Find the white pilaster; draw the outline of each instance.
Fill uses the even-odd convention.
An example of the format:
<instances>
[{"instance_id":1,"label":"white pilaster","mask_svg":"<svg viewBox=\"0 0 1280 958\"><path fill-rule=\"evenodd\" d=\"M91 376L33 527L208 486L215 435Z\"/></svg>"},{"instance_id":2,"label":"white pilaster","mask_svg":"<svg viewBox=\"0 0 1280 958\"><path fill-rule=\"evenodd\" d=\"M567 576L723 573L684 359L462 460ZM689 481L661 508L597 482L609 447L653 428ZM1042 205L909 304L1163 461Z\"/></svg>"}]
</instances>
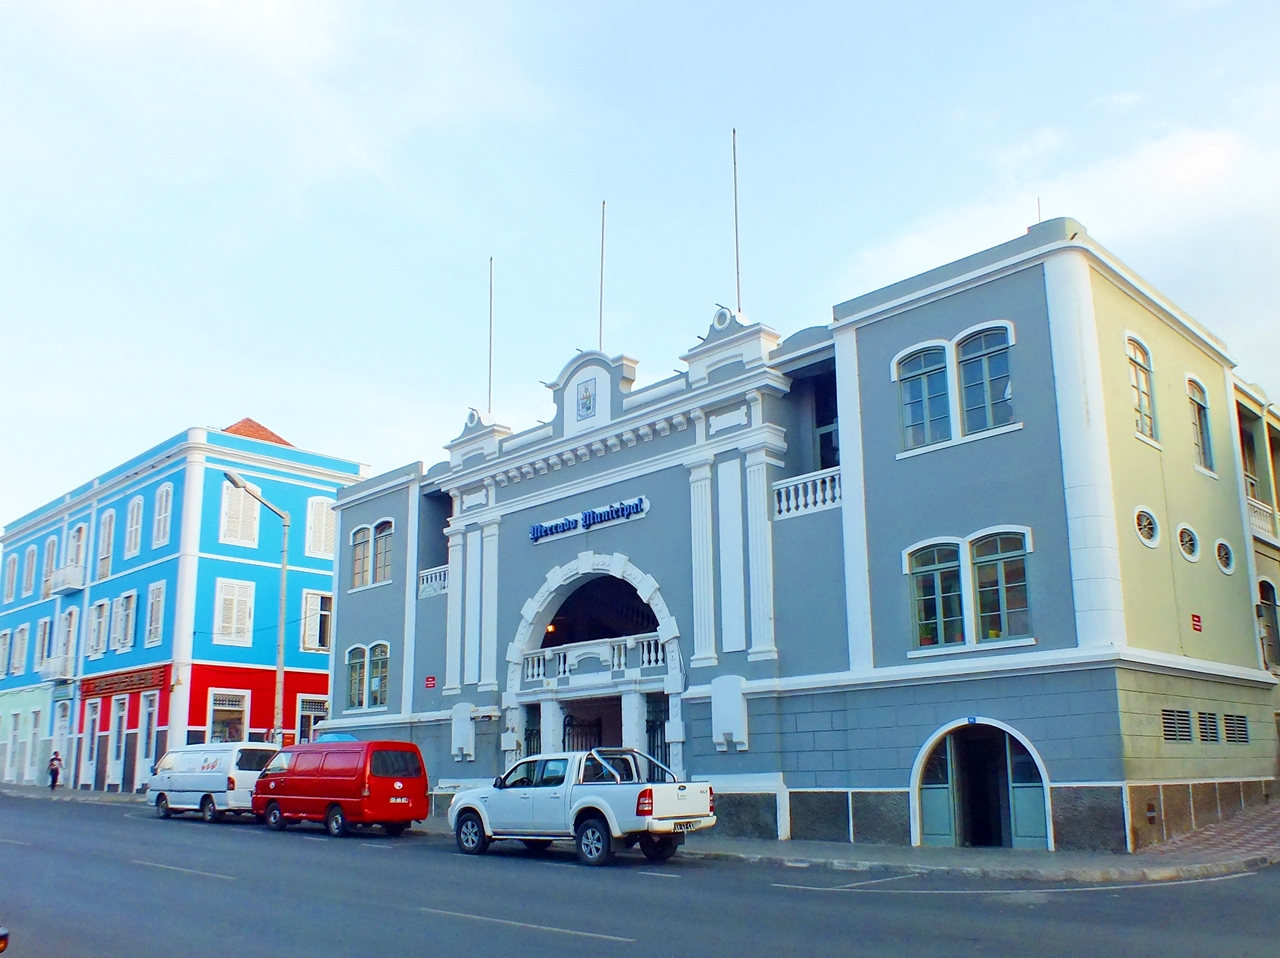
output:
<instances>
[{"instance_id":1,"label":"white pilaster","mask_svg":"<svg viewBox=\"0 0 1280 958\"><path fill-rule=\"evenodd\" d=\"M750 587L751 645L749 660L776 659L779 655L775 644L771 509L772 505L767 473L768 455L764 448L748 451L746 459L746 499Z\"/></svg>"},{"instance_id":2,"label":"white pilaster","mask_svg":"<svg viewBox=\"0 0 1280 958\"><path fill-rule=\"evenodd\" d=\"M711 459L690 464L690 474L694 639L694 654L689 662L691 667L716 665L713 560L712 510L711 493Z\"/></svg>"},{"instance_id":3,"label":"white pilaster","mask_svg":"<svg viewBox=\"0 0 1280 958\"><path fill-rule=\"evenodd\" d=\"M465 535L465 589L464 644L465 652L463 670L463 684L468 685L478 684L480 669L479 657L481 640L480 631L481 607L482 533L476 529Z\"/></svg>"},{"instance_id":4,"label":"white pilaster","mask_svg":"<svg viewBox=\"0 0 1280 958\"><path fill-rule=\"evenodd\" d=\"M563 734L564 712L559 702L552 700L545 700L540 703L541 737L541 748L544 753L563 751Z\"/></svg>"},{"instance_id":5,"label":"white pilaster","mask_svg":"<svg viewBox=\"0 0 1280 958\"><path fill-rule=\"evenodd\" d=\"M407 488L408 512L406 525L407 537L405 562L404 617L402 664L401 714L407 716L413 712L413 698L416 685L415 670L417 589L418 569L419 521L421 503L419 485L415 479Z\"/></svg>"},{"instance_id":6,"label":"white pilaster","mask_svg":"<svg viewBox=\"0 0 1280 958\"><path fill-rule=\"evenodd\" d=\"M448 540L448 570L445 679L443 694L457 694L461 687L463 598L463 533L461 529L447 529L446 533Z\"/></svg>"},{"instance_id":7,"label":"white pilaster","mask_svg":"<svg viewBox=\"0 0 1280 958\"><path fill-rule=\"evenodd\" d=\"M480 691L496 691L498 687L496 678L498 643L497 622L498 594L498 542L499 524L496 518L484 525L482 530L481 643Z\"/></svg>"},{"instance_id":8,"label":"white pilaster","mask_svg":"<svg viewBox=\"0 0 1280 958\"><path fill-rule=\"evenodd\" d=\"M720 599L721 649L726 653L746 651L746 615L744 545L742 511L742 465L736 458L717 464L716 469Z\"/></svg>"},{"instance_id":9,"label":"white pilaster","mask_svg":"<svg viewBox=\"0 0 1280 958\"><path fill-rule=\"evenodd\" d=\"M871 670L874 666L863 452L857 334L857 328L850 326L834 330L840 471L842 494L842 521L849 669L854 672Z\"/></svg>"},{"instance_id":10,"label":"white pilaster","mask_svg":"<svg viewBox=\"0 0 1280 958\"><path fill-rule=\"evenodd\" d=\"M648 746L646 728L647 711L644 693L627 691L621 694L622 742L623 747L647 751Z\"/></svg>"},{"instance_id":11,"label":"white pilaster","mask_svg":"<svg viewBox=\"0 0 1280 958\"><path fill-rule=\"evenodd\" d=\"M175 587L174 612L173 657L168 722L168 740L170 748L186 744L189 721L195 619L205 458L202 453L188 453L184 471L178 566ZM198 436L189 433L189 442L204 442L205 430L193 430Z\"/></svg>"},{"instance_id":12,"label":"white pilaster","mask_svg":"<svg viewBox=\"0 0 1280 958\"><path fill-rule=\"evenodd\" d=\"M1067 516L1067 526L1078 646L1126 645L1118 535L1104 401L1100 349L1088 259L1082 251L1071 249L1054 253L1043 263L1055 386Z\"/></svg>"}]
</instances>

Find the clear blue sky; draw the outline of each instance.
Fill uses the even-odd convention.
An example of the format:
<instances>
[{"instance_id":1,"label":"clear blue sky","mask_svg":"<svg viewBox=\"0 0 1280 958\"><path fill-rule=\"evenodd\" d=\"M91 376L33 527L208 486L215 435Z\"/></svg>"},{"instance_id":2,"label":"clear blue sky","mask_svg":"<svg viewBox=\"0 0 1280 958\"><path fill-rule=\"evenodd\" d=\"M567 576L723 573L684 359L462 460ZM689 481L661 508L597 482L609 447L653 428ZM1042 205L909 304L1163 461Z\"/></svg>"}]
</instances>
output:
<instances>
[{"instance_id":1,"label":"clear blue sky","mask_svg":"<svg viewBox=\"0 0 1280 958\"><path fill-rule=\"evenodd\" d=\"M832 304L1021 233L1037 216L1075 215L1099 239L1229 343L1245 375L1280 397L1280 57L1280 3L1149 2L854 4L538 4L97 2L0 0L0 522L7 521L189 425L222 426L251 415L298 445L387 468L420 458L430 463L484 398L488 257L497 259L495 416L518 430L548 416L549 396L540 384L595 340L600 200L609 204L605 350L639 358L641 383L666 376L734 289L729 129L739 128L744 311L785 334L829 319Z\"/></svg>"}]
</instances>

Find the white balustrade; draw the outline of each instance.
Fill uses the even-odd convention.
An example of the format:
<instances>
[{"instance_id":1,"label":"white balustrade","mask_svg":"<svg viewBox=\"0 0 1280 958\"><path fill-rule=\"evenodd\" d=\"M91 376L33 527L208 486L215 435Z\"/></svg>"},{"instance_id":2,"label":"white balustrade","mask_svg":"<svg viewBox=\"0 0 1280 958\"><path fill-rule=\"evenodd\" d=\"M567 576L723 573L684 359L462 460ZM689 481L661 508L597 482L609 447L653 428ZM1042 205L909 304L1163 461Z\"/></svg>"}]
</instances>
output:
<instances>
[{"instance_id":1,"label":"white balustrade","mask_svg":"<svg viewBox=\"0 0 1280 958\"><path fill-rule=\"evenodd\" d=\"M75 658L70 655L63 654L46 658L39 666L39 674L43 680L68 680L74 678Z\"/></svg>"},{"instance_id":2,"label":"white balustrade","mask_svg":"<svg viewBox=\"0 0 1280 958\"><path fill-rule=\"evenodd\" d=\"M525 681L535 681L545 678L545 655L542 650L524 655L524 673L523 677Z\"/></svg>"},{"instance_id":3,"label":"white balustrade","mask_svg":"<svg viewBox=\"0 0 1280 958\"><path fill-rule=\"evenodd\" d=\"M1254 532L1272 538L1276 538L1276 524L1275 513L1270 505L1250 497L1247 501L1251 527Z\"/></svg>"},{"instance_id":4,"label":"white balustrade","mask_svg":"<svg viewBox=\"0 0 1280 958\"><path fill-rule=\"evenodd\" d=\"M840 507L842 496L840 470L836 467L773 483L775 519L785 519L808 513Z\"/></svg>"},{"instance_id":5,"label":"white balustrade","mask_svg":"<svg viewBox=\"0 0 1280 958\"><path fill-rule=\"evenodd\" d=\"M55 570L50 579L50 594L55 595L64 595L84 589L85 581L85 565L67 565Z\"/></svg>"},{"instance_id":6,"label":"white balustrade","mask_svg":"<svg viewBox=\"0 0 1280 958\"><path fill-rule=\"evenodd\" d=\"M657 638L639 640L638 644L640 651L640 667L643 668L666 665L665 645Z\"/></svg>"},{"instance_id":7,"label":"white balustrade","mask_svg":"<svg viewBox=\"0 0 1280 958\"><path fill-rule=\"evenodd\" d=\"M423 598L446 593L448 589L448 565L443 565L419 572L419 584L418 597Z\"/></svg>"},{"instance_id":8,"label":"white balustrade","mask_svg":"<svg viewBox=\"0 0 1280 958\"><path fill-rule=\"evenodd\" d=\"M661 640L651 634L645 636L598 640L529 651L523 655L523 681L538 682L545 680L567 678L582 659L596 659L608 665L611 672L627 671L628 667L628 648L638 648L638 668L666 666L666 650ZM593 676L600 676L602 681L611 680L606 673L587 673Z\"/></svg>"}]
</instances>

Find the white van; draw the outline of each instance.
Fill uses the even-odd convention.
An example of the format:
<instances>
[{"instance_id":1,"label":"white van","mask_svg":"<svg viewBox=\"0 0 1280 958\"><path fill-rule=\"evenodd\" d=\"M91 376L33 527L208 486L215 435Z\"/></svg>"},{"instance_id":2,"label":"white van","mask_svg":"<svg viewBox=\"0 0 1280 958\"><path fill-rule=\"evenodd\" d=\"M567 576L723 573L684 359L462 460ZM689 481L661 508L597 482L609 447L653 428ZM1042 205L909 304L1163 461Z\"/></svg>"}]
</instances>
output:
<instances>
[{"instance_id":1,"label":"white van","mask_svg":"<svg viewBox=\"0 0 1280 958\"><path fill-rule=\"evenodd\" d=\"M158 763L150 780L147 794L159 817L168 819L174 812L199 811L206 822L217 822L224 812L252 814L251 802L255 784L261 772L278 750L278 746L264 742L231 742L183 746L168 751Z\"/></svg>"}]
</instances>

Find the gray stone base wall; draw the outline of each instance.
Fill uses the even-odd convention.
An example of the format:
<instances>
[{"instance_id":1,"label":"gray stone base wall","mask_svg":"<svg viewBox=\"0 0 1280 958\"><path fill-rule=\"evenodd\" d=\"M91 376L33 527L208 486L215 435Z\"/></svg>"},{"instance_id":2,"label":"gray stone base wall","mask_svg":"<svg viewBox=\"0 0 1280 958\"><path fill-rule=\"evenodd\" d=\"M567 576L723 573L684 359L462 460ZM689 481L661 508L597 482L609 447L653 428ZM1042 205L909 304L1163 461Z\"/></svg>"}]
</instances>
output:
<instances>
[{"instance_id":1,"label":"gray stone base wall","mask_svg":"<svg viewBox=\"0 0 1280 958\"><path fill-rule=\"evenodd\" d=\"M889 845L910 845L909 802L907 792L887 791L791 791L789 795L791 836L792 840L802 840Z\"/></svg>"},{"instance_id":2,"label":"gray stone base wall","mask_svg":"<svg viewBox=\"0 0 1280 958\"><path fill-rule=\"evenodd\" d=\"M1091 786L1087 787L1051 787L1051 798L1055 843L1057 850L1080 851L1109 851L1123 854L1126 850L1123 788L1116 786Z\"/></svg>"},{"instance_id":3,"label":"gray stone base wall","mask_svg":"<svg viewBox=\"0 0 1280 958\"><path fill-rule=\"evenodd\" d=\"M778 809L777 796L772 793L723 793L717 792L715 796L717 823L707 834L721 837L778 839Z\"/></svg>"}]
</instances>

